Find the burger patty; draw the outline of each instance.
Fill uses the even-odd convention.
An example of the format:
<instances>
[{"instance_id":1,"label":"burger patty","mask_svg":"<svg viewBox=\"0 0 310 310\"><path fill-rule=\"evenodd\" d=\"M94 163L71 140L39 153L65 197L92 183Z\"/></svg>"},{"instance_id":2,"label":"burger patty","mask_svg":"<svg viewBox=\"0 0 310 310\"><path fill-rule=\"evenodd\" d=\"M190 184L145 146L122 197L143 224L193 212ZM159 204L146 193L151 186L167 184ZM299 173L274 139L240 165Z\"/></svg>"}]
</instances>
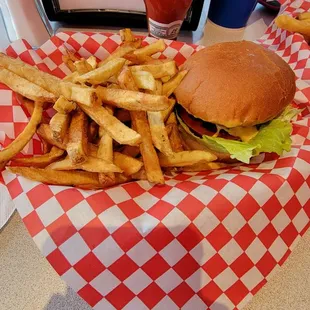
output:
<instances>
[{"instance_id":1,"label":"burger patty","mask_svg":"<svg viewBox=\"0 0 310 310\"><path fill-rule=\"evenodd\" d=\"M187 112L182 106L178 105L177 110L179 116L183 121L191 130L194 133L198 136L201 137L204 135L213 136L217 133L217 127L215 124L203 121L203 120L196 118ZM217 136L217 137L234 140L241 140L237 137L235 137L229 134L225 131L224 130L220 130Z\"/></svg>"}]
</instances>

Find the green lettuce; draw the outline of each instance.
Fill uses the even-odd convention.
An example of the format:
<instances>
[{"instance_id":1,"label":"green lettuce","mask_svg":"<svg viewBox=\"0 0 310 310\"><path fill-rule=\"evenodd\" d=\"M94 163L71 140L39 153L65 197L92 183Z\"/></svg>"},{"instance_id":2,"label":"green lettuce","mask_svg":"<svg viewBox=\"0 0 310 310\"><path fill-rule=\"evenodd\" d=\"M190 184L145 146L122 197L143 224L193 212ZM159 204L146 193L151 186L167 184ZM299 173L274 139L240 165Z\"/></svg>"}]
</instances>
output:
<instances>
[{"instance_id":1,"label":"green lettuce","mask_svg":"<svg viewBox=\"0 0 310 310\"><path fill-rule=\"evenodd\" d=\"M177 116L180 123L184 130L194 138L207 146L211 151L223 153L229 153L231 158L245 163L249 163L251 158L263 152L271 153L273 152L282 155L284 151L290 151L291 147L291 140L290 136L292 131L292 127L290 120L302 111L289 105L282 113L280 116L265 124L261 125L256 136L247 142L225 139L217 137L213 137L204 135L201 139L193 134L186 124Z\"/></svg>"}]
</instances>

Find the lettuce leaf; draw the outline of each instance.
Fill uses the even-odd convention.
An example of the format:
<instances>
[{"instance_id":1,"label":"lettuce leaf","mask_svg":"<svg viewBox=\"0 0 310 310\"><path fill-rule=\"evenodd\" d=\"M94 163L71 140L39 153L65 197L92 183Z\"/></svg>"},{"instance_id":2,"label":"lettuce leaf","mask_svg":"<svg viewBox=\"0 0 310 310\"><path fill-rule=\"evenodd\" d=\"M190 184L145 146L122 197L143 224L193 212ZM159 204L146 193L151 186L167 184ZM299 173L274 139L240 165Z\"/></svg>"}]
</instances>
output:
<instances>
[{"instance_id":1,"label":"lettuce leaf","mask_svg":"<svg viewBox=\"0 0 310 310\"><path fill-rule=\"evenodd\" d=\"M209 136L204 136L200 138L194 135L185 123L181 120L179 116L177 115L179 121L184 130L193 137L212 151L225 153L229 153L231 158L246 163L250 162L251 157L255 156L262 152L275 153L282 155L284 151L290 151L291 147L291 142L290 135L292 131L292 127L290 120L299 113L301 110L295 108L290 105L282 112L280 116L269 122L261 126L256 136L247 142L244 142Z\"/></svg>"}]
</instances>

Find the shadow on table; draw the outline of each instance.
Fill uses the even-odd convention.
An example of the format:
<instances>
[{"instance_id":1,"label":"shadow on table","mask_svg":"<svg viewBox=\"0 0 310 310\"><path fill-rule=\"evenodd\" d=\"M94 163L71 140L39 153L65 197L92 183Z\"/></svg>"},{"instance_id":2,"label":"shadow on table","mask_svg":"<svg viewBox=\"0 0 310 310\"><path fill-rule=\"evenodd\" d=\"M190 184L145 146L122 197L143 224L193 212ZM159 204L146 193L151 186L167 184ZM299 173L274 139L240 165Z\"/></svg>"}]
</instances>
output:
<instances>
[{"instance_id":1,"label":"shadow on table","mask_svg":"<svg viewBox=\"0 0 310 310\"><path fill-rule=\"evenodd\" d=\"M110 227L104 228L100 220L96 217L93 221L72 234L72 239L67 239L65 248L72 258L72 253L80 253L81 247L87 248L88 258L86 262L82 260L72 265L73 269L86 268L92 276L88 281L93 286L92 280L102 274L97 274L92 261L100 260L108 270L119 278L114 280L126 285L126 279L133 275L140 265L151 282L149 286L141 288L134 292L146 305L150 309L155 308L159 310L170 310L169 301L163 302L162 296L163 292L176 302L180 310L185 305L185 309L203 309L204 305L212 306L212 310L229 310L226 305L212 302L219 296L214 296L214 282L209 289L207 277L201 278L202 274L197 271L213 254L208 253L208 248L203 248L201 234L193 224L185 227L173 226L173 221L170 222L170 231L161 222L146 235L143 239L137 230L143 233L148 228L142 219L140 225L136 220L134 225L129 221L117 229ZM65 296L57 294L52 297L45 310L74 309L90 309L76 295L70 287ZM94 284L96 290L118 309L122 309L131 300L125 300L121 298L114 300L115 296L110 295L109 285L101 279L96 280ZM55 241L73 229L70 222L70 226L61 226L48 231ZM94 300L82 293L83 298L92 306L98 303L98 299ZM156 292L161 291L159 299L153 297L154 292L150 285L157 287ZM52 266L60 263L49 259ZM134 310L136 306L127 308ZM184 258L178 260L179 255ZM177 235L176 239L171 232ZM76 242L70 242L73 238ZM129 264L131 269L126 268ZM73 285L71 282L66 284ZM92 250L90 254L88 249ZM108 231L112 232L111 236Z\"/></svg>"}]
</instances>

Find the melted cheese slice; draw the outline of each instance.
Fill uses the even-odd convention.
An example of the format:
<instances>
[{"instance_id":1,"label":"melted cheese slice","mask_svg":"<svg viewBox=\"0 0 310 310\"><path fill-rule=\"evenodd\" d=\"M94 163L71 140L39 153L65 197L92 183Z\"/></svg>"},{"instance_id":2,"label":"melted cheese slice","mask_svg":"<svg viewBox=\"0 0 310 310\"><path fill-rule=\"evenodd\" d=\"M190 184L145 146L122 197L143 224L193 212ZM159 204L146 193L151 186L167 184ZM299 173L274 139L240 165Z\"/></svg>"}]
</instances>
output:
<instances>
[{"instance_id":1,"label":"melted cheese slice","mask_svg":"<svg viewBox=\"0 0 310 310\"><path fill-rule=\"evenodd\" d=\"M225 127L217 125L217 131L214 137L216 137L221 129L225 130L227 132L231 135L237 137L239 137L243 142L247 142L256 136L258 132L258 131L256 127L257 126L243 127L225 128Z\"/></svg>"}]
</instances>

